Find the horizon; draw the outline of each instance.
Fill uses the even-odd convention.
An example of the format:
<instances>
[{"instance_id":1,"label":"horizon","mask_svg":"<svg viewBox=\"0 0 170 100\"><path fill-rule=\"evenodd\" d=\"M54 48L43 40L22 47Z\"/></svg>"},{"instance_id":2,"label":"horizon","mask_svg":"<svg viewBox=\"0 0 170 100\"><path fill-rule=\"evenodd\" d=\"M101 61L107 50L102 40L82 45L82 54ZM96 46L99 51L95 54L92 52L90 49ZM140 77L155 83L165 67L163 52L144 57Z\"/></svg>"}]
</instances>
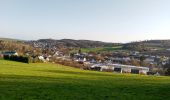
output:
<instances>
[{"instance_id":1,"label":"horizon","mask_svg":"<svg viewBox=\"0 0 170 100\"><path fill-rule=\"evenodd\" d=\"M108 43L119 43L123 44L136 42L149 41L156 40L161 41L166 40L170 40L170 39L152 39L148 40L150 39L146 40L138 40L126 42L109 42L100 40L96 40L82 39L70 39L73 40L83 40L92 41L96 41ZM13 38L4 37L0 37L0 41L2 39L9 39L14 40L27 41L37 41L42 39L46 39L57 40L61 40L68 39L69 41L70 38L57 39L51 38L46 38L32 39L26 39L28 40L23 39Z\"/></svg>"},{"instance_id":2,"label":"horizon","mask_svg":"<svg viewBox=\"0 0 170 100\"><path fill-rule=\"evenodd\" d=\"M9 38L19 39L24 40L30 40L47 39L51 38L56 40L61 39L89 40L108 42L117 43L126 43L135 41L152 40L165 40L170 39L170 30L168 26L170 26L170 9L169 5L170 1L168 0L118 0L120 1L112 0L77 0L73 1L65 0L50 0L46 1L38 0L26 0L22 1L18 0L0 0L0 37Z\"/></svg>"}]
</instances>

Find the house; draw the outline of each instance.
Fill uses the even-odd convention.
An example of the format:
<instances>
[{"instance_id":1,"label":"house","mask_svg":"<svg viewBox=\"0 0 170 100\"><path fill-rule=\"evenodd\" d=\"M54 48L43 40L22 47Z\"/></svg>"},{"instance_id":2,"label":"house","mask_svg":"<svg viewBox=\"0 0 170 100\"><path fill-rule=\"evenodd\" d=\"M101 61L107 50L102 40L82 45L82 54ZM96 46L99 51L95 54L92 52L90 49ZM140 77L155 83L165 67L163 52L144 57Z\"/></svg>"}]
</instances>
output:
<instances>
[{"instance_id":1,"label":"house","mask_svg":"<svg viewBox=\"0 0 170 100\"><path fill-rule=\"evenodd\" d=\"M6 52L2 52L2 55L5 56L6 55L10 56L14 55L18 56L18 53L14 51L10 51Z\"/></svg>"},{"instance_id":2,"label":"house","mask_svg":"<svg viewBox=\"0 0 170 100\"><path fill-rule=\"evenodd\" d=\"M167 49L165 50L170 51L170 48L167 48L169 49Z\"/></svg>"},{"instance_id":3,"label":"house","mask_svg":"<svg viewBox=\"0 0 170 100\"><path fill-rule=\"evenodd\" d=\"M147 62L152 63L156 60L153 58L146 58L144 61Z\"/></svg>"},{"instance_id":4,"label":"house","mask_svg":"<svg viewBox=\"0 0 170 100\"><path fill-rule=\"evenodd\" d=\"M90 69L92 70L101 71L102 71L102 68L103 64L95 64L91 65Z\"/></svg>"},{"instance_id":5,"label":"house","mask_svg":"<svg viewBox=\"0 0 170 100\"><path fill-rule=\"evenodd\" d=\"M64 56L63 52L58 51L57 50L53 56L57 57L58 56Z\"/></svg>"},{"instance_id":6,"label":"house","mask_svg":"<svg viewBox=\"0 0 170 100\"><path fill-rule=\"evenodd\" d=\"M130 54L131 55L135 56L140 54L141 53L137 51L134 51L130 52Z\"/></svg>"},{"instance_id":7,"label":"house","mask_svg":"<svg viewBox=\"0 0 170 100\"><path fill-rule=\"evenodd\" d=\"M46 61L43 56L38 56L38 59L44 62L46 62Z\"/></svg>"},{"instance_id":8,"label":"house","mask_svg":"<svg viewBox=\"0 0 170 100\"><path fill-rule=\"evenodd\" d=\"M149 49L152 51L157 51L159 49L153 48Z\"/></svg>"}]
</instances>

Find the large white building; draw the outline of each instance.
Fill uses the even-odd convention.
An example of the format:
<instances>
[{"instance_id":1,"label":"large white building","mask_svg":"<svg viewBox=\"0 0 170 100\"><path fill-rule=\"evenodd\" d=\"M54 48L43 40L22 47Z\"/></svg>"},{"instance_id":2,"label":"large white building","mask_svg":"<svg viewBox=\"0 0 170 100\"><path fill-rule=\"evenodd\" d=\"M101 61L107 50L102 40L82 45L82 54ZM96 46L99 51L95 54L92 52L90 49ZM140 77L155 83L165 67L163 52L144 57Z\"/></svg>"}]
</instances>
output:
<instances>
[{"instance_id":1,"label":"large white building","mask_svg":"<svg viewBox=\"0 0 170 100\"><path fill-rule=\"evenodd\" d=\"M110 69L114 72L126 73L141 74L147 74L148 71L149 73L149 68L148 67L144 67L134 66L129 65L115 64L106 64L108 65L100 64L96 64L90 67L94 69L96 68L98 70L102 71L108 69Z\"/></svg>"}]
</instances>

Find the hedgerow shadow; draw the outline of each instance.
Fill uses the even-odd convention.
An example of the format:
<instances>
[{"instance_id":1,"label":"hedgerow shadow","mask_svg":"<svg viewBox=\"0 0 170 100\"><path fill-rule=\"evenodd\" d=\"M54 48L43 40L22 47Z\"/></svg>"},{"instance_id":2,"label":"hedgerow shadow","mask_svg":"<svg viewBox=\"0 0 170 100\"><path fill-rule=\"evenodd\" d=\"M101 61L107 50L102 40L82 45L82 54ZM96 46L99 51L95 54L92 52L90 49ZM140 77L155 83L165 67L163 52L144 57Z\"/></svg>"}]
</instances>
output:
<instances>
[{"instance_id":1,"label":"hedgerow shadow","mask_svg":"<svg viewBox=\"0 0 170 100\"><path fill-rule=\"evenodd\" d=\"M116 84L113 79L113 81L109 82L102 82L101 80L97 80L93 81L94 80L88 80L72 78L54 78L50 77L34 76L14 75L0 75L0 99L3 100L81 100L112 100L133 100L137 99L141 100L145 99L150 100L157 100L162 99L166 100L170 99L169 94L170 96L170 88L169 84L158 84L155 86L150 85L134 84Z\"/></svg>"}]
</instances>

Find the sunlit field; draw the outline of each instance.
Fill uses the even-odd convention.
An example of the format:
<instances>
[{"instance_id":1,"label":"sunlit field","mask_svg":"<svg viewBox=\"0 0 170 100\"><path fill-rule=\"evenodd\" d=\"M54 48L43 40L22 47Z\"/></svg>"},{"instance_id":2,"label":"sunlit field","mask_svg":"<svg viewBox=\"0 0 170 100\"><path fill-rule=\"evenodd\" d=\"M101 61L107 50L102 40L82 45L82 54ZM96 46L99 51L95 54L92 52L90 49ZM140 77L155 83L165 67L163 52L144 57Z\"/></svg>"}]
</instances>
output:
<instances>
[{"instance_id":1,"label":"sunlit field","mask_svg":"<svg viewBox=\"0 0 170 100\"><path fill-rule=\"evenodd\" d=\"M89 71L81 70L70 67L54 64L46 63L30 64L15 62L10 61L0 60L0 100L158 100L162 99L163 100L170 100L170 77L143 76L142 75L120 74L101 72Z\"/></svg>"}]
</instances>

